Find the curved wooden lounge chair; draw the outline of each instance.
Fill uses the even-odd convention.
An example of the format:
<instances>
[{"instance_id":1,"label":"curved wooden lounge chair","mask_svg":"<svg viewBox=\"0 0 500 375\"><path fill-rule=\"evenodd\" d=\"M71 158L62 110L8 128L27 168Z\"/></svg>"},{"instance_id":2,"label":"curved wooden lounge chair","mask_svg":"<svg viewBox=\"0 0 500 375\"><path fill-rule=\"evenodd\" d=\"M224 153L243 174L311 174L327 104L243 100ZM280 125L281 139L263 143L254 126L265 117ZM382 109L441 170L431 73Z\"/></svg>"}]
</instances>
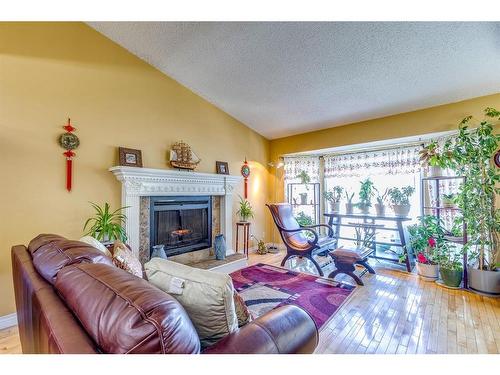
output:
<instances>
[{"instance_id":1,"label":"curved wooden lounge chair","mask_svg":"<svg viewBox=\"0 0 500 375\"><path fill-rule=\"evenodd\" d=\"M323 276L323 272L320 266L313 257L313 254L326 253L333 248L335 241L333 237L333 230L331 226L324 224L320 224L309 226L300 226L293 215L292 206L287 203L275 203L266 205L269 209L283 241L287 249L287 253L281 263L282 267L288 259L297 256L307 258L312 262L317 269L320 276ZM314 228L319 228L324 227L328 229L328 236L324 237L320 237ZM312 240L307 238L304 232L310 232L313 236Z\"/></svg>"}]
</instances>

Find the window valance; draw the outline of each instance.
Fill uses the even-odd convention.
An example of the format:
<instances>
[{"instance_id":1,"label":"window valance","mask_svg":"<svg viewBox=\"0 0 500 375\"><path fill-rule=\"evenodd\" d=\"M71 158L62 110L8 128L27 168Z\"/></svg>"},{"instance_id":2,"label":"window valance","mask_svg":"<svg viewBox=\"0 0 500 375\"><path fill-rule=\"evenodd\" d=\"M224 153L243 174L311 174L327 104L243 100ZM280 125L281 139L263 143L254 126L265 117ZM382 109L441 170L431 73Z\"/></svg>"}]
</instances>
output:
<instances>
[{"instance_id":1,"label":"window valance","mask_svg":"<svg viewBox=\"0 0 500 375\"><path fill-rule=\"evenodd\" d=\"M304 171L308 174L312 182L319 182L319 176L320 164L319 157L309 156L300 156L298 157L284 157L284 175L285 181L289 183L294 182L299 182L300 180L297 176Z\"/></svg>"}]
</instances>

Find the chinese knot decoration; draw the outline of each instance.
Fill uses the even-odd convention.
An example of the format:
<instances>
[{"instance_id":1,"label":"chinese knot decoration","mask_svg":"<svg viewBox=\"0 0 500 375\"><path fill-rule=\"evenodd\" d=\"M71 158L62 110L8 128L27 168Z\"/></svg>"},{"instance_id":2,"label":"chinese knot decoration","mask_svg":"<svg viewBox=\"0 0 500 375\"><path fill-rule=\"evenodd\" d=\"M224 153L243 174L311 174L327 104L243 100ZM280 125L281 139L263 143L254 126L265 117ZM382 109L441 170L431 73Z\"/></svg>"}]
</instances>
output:
<instances>
[{"instance_id":1,"label":"chinese knot decoration","mask_svg":"<svg viewBox=\"0 0 500 375\"><path fill-rule=\"evenodd\" d=\"M245 157L245 161L242 167L241 168L241 173L244 178L244 198L247 199L248 193L248 178L250 174L250 168L246 159Z\"/></svg>"},{"instance_id":2,"label":"chinese knot decoration","mask_svg":"<svg viewBox=\"0 0 500 375\"><path fill-rule=\"evenodd\" d=\"M66 189L71 192L72 186L72 158L76 155L73 150L79 146L80 142L77 136L73 132L77 129L72 126L69 117L67 123L63 128L67 131L60 136L59 141L60 145L66 150L63 154L66 158Z\"/></svg>"}]
</instances>

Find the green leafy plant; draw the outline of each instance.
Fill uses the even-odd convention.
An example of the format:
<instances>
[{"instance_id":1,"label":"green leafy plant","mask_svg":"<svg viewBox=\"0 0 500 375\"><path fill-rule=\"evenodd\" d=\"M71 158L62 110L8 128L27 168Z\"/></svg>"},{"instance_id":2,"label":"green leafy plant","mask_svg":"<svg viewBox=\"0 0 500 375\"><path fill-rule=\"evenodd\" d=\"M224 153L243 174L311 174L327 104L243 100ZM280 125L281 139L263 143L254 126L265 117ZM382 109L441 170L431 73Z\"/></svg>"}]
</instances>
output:
<instances>
[{"instance_id":1,"label":"green leafy plant","mask_svg":"<svg viewBox=\"0 0 500 375\"><path fill-rule=\"evenodd\" d=\"M340 202L341 196L344 190L341 186L334 186L332 190L330 191L325 191L323 195L326 200L333 203L337 203Z\"/></svg>"},{"instance_id":2,"label":"green leafy plant","mask_svg":"<svg viewBox=\"0 0 500 375\"><path fill-rule=\"evenodd\" d=\"M500 136L494 132L493 122L500 120L500 111L493 108L484 109L485 119L474 124L478 127L472 128L468 127L473 123L473 116L468 116L460 122L458 135L450 139L445 146L447 152L451 154L450 166L457 174L465 177L464 183L460 186L458 195L455 200L462 212L467 227L468 241L465 247L471 260L477 260L479 270L495 270L500 262L500 257L498 232L500 231L500 213L496 206L496 194L500 193L498 185L500 181L500 171L492 164L492 157L499 148Z\"/></svg>"},{"instance_id":3,"label":"green leafy plant","mask_svg":"<svg viewBox=\"0 0 500 375\"><path fill-rule=\"evenodd\" d=\"M310 177L306 171L303 170L295 177L300 179L302 184L306 184L310 183L311 180Z\"/></svg>"},{"instance_id":4,"label":"green leafy plant","mask_svg":"<svg viewBox=\"0 0 500 375\"><path fill-rule=\"evenodd\" d=\"M419 152L420 157L420 161L423 166L435 166L445 168L449 166L451 159L451 153L447 150L443 152L440 152L438 143L436 141L432 141Z\"/></svg>"},{"instance_id":5,"label":"green leafy plant","mask_svg":"<svg viewBox=\"0 0 500 375\"><path fill-rule=\"evenodd\" d=\"M303 212L301 210L295 217L295 218L300 226L308 226L313 225L313 220L311 216L307 215Z\"/></svg>"},{"instance_id":6,"label":"green leafy plant","mask_svg":"<svg viewBox=\"0 0 500 375\"><path fill-rule=\"evenodd\" d=\"M445 244L445 232L442 220L433 215L425 215L418 218L419 223L408 227L408 231L410 235L410 247L419 262L426 264L437 264L439 253L439 248Z\"/></svg>"},{"instance_id":7,"label":"green leafy plant","mask_svg":"<svg viewBox=\"0 0 500 375\"><path fill-rule=\"evenodd\" d=\"M240 196L239 208L237 212L237 213L240 217L242 221L246 221L250 218L254 218L254 214L253 209L249 201L245 199Z\"/></svg>"},{"instance_id":8,"label":"green leafy plant","mask_svg":"<svg viewBox=\"0 0 500 375\"><path fill-rule=\"evenodd\" d=\"M128 239L123 225L126 219L126 217L122 211L129 207L121 207L111 212L109 203L105 203L103 208L95 203L89 202L95 210L95 216L86 220L84 227L84 231L90 226L89 230L85 234L93 237L100 241L109 241L120 240L124 242Z\"/></svg>"},{"instance_id":9,"label":"green leafy plant","mask_svg":"<svg viewBox=\"0 0 500 375\"><path fill-rule=\"evenodd\" d=\"M459 249L455 246L451 245L448 243L442 243L440 247L437 248L436 253L436 260L440 267L440 268L454 271L459 270L463 270L463 248Z\"/></svg>"},{"instance_id":10,"label":"green leafy plant","mask_svg":"<svg viewBox=\"0 0 500 375\"><path fill-rule=\"evenodd\" d=\"M371 199L375 194L374 184L369 177L366 179L360 182L359 199L358 206L369 207L371 207Z\"/></svg>"},{"instance_id":11,"label":"green leafy plant","mask_svg":"<svg viewBox=\"0 0 500 375\"><path fill-rule=\"evenodd\" d=\"M393 205L410 205L409 198L415 192L415 188L411 186L405 186L400 189L396 187L392 188L388 190L388 194L390 202Z\"/></svg>"},{"instance_id":12,"label":"green leafy plant","mask_svg":"<svg viewBox=\"0 0 500 375\"><path fill-rule=\"evenodd\" d=\"M452 206L455 204L455 194L443 194L443 200L442 198L443 204L443 205Z\"/></svg>"}]
</instances>

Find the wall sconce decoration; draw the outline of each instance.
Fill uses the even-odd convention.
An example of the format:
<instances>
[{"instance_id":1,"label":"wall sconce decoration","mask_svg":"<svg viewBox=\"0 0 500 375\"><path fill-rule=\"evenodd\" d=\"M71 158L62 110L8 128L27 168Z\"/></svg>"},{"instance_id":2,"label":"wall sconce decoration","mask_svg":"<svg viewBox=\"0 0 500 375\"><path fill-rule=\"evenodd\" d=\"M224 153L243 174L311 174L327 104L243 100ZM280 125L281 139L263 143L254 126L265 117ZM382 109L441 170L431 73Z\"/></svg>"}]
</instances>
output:
<instances>
[{"instance_id":1,"label":"wall sconce decoration","mask_svg":"<svg viewBox=\"0 0 500 375\"><path fill-rule=\"evenodd\" d=\"M246 157L244 163L241 168L241 173L244 179L244 198L247 199L248 193L248 178L250 174L250 168L248 164Z\"/></svg>"},{"instance_id":2,"label":"wall sconce decoration","mask_svg":"<svg viewBox=\"0 0 500 375\"><path fill-rule=\"evenodd\" d=\"M76 155L73 150L79 146L80 142L78 137L73 133L76 129L71 124L70 118L68 118L67 124L62 128L67 131L61 135L59 139L59 144L66 150L63 154L66 158L66 189L70 192L72 188L72 158Z\"/></svg>"}]
</instances>

